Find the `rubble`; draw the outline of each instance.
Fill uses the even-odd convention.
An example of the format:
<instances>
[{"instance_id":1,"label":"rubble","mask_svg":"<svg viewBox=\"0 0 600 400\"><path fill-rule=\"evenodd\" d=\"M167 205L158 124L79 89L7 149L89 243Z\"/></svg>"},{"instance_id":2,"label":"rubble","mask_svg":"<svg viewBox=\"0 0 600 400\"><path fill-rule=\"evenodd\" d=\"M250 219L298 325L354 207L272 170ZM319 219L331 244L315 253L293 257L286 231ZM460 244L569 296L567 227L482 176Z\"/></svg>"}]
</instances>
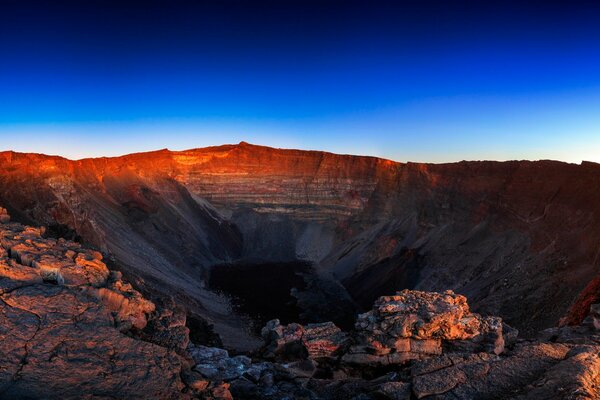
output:
<instances>
[{"instance_id":1,"label":"rubble","mask_svg":"<svg viewBox=\"0 0 600 400\"><path fill-rule=\"evenodd\" d=\"M480 397L533 399L552 398L552 393L559 393L558 398L597 398L600 379L598 345L577 346L571 343L516 340L517 332L497 317L486 317L470 312L465 297L449 291L438 293L405 290L393 296L383 296L374 305L372 310L359 316L353 332L345 333L331 323L301 325L296 323L281 325L278 320L269 321L261 333L266 343L258 359L238 361L224 350L199 346L189 348L197 364L194 368L205 379L228 384L234 398L269 399L291 398L324 399L471 399ZM589 327L570 328L581 337L593 337L591 321ZM260 357L267 357L271 362L260 361Z\"/></svg>"}]
</instances>

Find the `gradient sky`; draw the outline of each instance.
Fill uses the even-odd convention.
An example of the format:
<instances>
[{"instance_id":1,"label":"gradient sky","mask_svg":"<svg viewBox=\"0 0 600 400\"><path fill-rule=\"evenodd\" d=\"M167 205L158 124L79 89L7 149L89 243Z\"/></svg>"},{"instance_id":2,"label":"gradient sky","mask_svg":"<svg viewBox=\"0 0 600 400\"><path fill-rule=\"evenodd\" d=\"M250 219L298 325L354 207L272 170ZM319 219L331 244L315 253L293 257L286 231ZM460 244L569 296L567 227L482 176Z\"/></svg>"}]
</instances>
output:
<instances>
[{"instance_id":1,"label":"gradient sky","mask_svg":"<svg viewBox=\"0 0 600 400\"><path fill-rule=\"evenodd\" d=\"M600 161L600 9L591 2L504 2L418 1L407 2L347 1L138 1L0 1L0 149L58 154L72 158L119 154L163 148L182 149L243 141L279 147L291 147L380 156L400 161L456 161L464 159L557 159L571 162Z\"/></svg>"}]
</instances>

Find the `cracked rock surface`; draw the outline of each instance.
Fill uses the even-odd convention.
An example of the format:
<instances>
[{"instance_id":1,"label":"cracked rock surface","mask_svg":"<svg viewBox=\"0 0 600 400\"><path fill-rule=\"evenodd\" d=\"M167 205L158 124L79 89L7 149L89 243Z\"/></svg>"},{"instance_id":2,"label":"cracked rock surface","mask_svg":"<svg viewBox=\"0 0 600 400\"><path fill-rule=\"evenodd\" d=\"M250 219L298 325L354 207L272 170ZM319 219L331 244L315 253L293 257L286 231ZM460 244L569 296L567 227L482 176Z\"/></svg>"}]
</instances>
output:
<instances>
[{"instance_id":1,"label":"cracked rock surface","mask_svg":"<svg viewBox=\"0 0 600 400\"><path fill-rule=\"evenodd\" d=\"M10 222L4 212L0 230L0 398L37 398L54 399L77 398L182 398L184 386L180 377L185 360L171 350L124 334L132 326L145 327L147 313L152 311L153 305L132 288L109 272L99 253L85 249L75 242L42 238L41 230Z\"/></svg>"}]
</instances>

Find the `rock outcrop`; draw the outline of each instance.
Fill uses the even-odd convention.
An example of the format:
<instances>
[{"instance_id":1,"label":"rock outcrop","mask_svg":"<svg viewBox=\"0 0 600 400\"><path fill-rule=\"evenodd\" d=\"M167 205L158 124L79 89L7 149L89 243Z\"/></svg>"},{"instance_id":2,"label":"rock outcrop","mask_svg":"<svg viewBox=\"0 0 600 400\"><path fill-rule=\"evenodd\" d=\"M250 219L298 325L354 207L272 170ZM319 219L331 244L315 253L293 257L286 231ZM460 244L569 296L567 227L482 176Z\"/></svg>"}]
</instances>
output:
<instances>
[{"instance_id":1,"label":"rock outcrop","mask_svg":"<svg viewBox=\"0 0 600 400\"><path fill-rule=\"evenodd\" d=\"M188 361L170 349L138 339L129 330L134 327L141 329L145 326L153 305L129 285L122 281L119 274L111 274L103 262L100 254L69 241L44 238L40 229L9 222L7 214L2 212L0 229L0 398L35 398L58 399L93 398L186 398L185 387L180 376Z\"/></svg>"},{"instance_id":2,"label":"rock outcrop","mask_svg":"<svg viewBox=\"0 0 600 400\"><path fill-rule=\"evenodd\" d=\"M379 366L404 363L408 361L426 358L442 354L442 346L467 349L471 352L486 351L500 355L504 350L504 338L502 334L502 320L497 317L483 317L477 314L471 313L465 297L449 291L441 294L405 290L394 296L384 296L376 301L372 311L359 315L356 325L357 344L351 347L349 352L344 356L343 361L349 364Z\"/></svg>"},{"instance_id":3,"label":"rock outcrop","mask_svg":"<svg viewBox=\"0 0 600 400\"><path fill-rule=\"evenodd\" d=\"M263 338L267 344L263 356L267 358L289 359L300 358L309 358L317 360L322 359L331 359L342 353L349 342L349 337L331 322L309 324L305 326L295 323L283 327L277 319L268 322L261 332Z\"/></svg>"}]
</instances>

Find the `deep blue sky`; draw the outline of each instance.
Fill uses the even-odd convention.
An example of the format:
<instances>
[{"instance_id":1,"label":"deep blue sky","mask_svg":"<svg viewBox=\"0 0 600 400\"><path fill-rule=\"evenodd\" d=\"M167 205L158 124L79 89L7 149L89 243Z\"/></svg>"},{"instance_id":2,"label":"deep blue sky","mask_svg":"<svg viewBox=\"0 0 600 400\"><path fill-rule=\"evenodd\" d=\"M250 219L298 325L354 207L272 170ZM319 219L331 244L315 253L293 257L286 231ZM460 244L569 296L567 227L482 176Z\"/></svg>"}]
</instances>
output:
<instances>
[{"instance_id":1,"label":"deep blue sky","mask_svg":"<svg viewBox=\"0 0 600 400\"><path fill-rule=\"evenodd\" d=\"M296 147L381 156L401 161L452 161L464 159L529 159L550 158L578 162L582 159L600 161L600 9L591 2L504 2L416 1L410 2L344 1L138 1L29 2L0 0L0 148L65 155L71 158L118 154L162 148L180 149L244 141L280 147Z\"/></svg>"}]
</instances>

